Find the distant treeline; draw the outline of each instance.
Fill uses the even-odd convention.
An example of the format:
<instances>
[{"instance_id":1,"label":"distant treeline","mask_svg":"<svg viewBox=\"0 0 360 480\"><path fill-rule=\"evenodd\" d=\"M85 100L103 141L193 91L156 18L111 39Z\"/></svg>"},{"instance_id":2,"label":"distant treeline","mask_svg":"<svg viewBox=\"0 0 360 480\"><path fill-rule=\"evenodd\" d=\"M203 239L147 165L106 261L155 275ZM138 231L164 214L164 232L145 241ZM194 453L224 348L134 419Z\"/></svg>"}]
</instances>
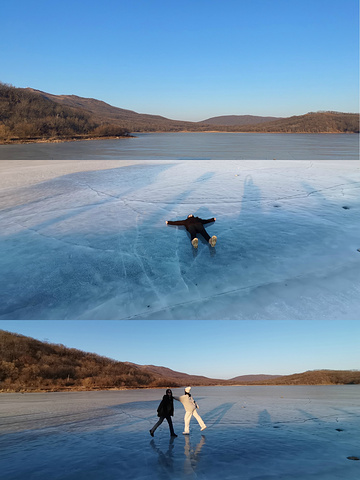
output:
<instances>
[{"instance_id":1,"label":"distant treeline","mask_svg":"<svg viewBox=\"0 0 360 480\"><path fill-rule=\"evenodd\" d=\"M73 139L91 137L122 136L130 134L127 129L106 123L96 122L89 113L81 109L61 105L28 90L14 87L0 83L0 142L51 139Z\"/></svg>"},{"instance_id":2,"label":"distant treeline","mask_svg":"<svg viewBox=\"0 0 360 480\"><path fill-rule=\"evenodd\" d=\"M59 344L53 344L6 331L0 329L0 392L79 390L90 390L119 388L136 388L179 387L188 384L201 386L210 385L235 385L241 383L235 379L228 381L216 381L202 377L191 376L160 367L144 367L117 361L92 353L88 353ZM286 376L282 376L264 381L242 382L244 385L318 385L341 384L360 384L360 371L343 371L321 370Z\"/></svg>"}]
</instances>

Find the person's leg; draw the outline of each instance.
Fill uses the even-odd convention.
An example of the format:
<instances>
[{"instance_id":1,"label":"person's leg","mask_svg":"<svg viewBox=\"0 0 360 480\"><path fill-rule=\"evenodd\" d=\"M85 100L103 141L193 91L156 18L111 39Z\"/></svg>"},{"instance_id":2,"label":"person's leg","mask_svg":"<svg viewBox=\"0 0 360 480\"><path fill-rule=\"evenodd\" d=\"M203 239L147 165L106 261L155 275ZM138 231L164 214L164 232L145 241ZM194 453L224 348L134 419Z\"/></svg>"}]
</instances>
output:
<instances>
[{"instance_id":1,"label":"person's leg","mask_svg":"<svg viewBox=\"0 0 360 480\"><path fill-rule=\"evenodd\" d=\"M194 248L197 248L198 246L198 240L196 236L197 231L196 230L195 226L191 225L187 228L187 230L190 234L191 238L191 242Z\"/></svg>"},{"instance_id":2,"label":"person's leg","mask_svg":"<svg viewBox=\"0 0 360 480\"><path fill-rule=\"evenodd\" d=\"M175 431L174 433L173 425L172 421L171 416L167 416L166 419L169 425L170 432L171 436L176 436Z\"/></svg>"},{"instance_id":3,"label":"person's leg","mask_svg":"<svg viewBox=\"0 0 360 480\"><path fill-rule=\"evenodd\" d=\"M197 228L197 232L201 234L207 242L210 240L210 236L209 235L206 231L203 225L198 225Z\"/></svg>"},{"instance_id":4,"label":"person's leg","mask_svg":"<svg viewBox=\"0 0 360 480\"><path fill-rule=\"evenodd\" d=\"M154 425L150 431L151 436L154 436L154 433L159 426L161 425L165 418L166 417L160 417L157 423Z\"/></svg>"},{"instance_id":5,"label":"person's leg","mask_svg":"<svg viewBox=\"0 0 360 480\"><path fill-rule=\"evenodd\" d=\"M196 410L194 410L193 415L195 417L199 424L201 428L201 430L203 430L207 427L206 426L199 414L198 414Z\"/></svg>"},{"instance_id":6,"label":"person's leg","mask_svg":"<svg viewBox=\"0 0 360 480\"><path fill-rule=\"evenodd\" d=\"M189 434L190 421L192 414L192 412L187 412L187 411L185 412L184 421L185 425L183 434Z\"/></svg>"}]
</instances>

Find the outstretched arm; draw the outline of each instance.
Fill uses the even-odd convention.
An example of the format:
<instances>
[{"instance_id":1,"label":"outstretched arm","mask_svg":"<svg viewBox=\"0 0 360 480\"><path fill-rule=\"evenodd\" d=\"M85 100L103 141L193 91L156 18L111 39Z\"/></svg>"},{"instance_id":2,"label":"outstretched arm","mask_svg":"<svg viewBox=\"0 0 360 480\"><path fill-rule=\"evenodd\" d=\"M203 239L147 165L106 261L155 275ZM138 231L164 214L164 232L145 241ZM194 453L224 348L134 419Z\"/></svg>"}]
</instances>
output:
<instances>
[{"instance_id":1,"label":"outstretched arm","mask_svg":"<svg viewBox=\"0 0 360 480\"><path fill-rule=\"evenodd\" d=\"M213 222L217 221L216 220L216 219L214 216L213 218L205 220L202 220L202 223L205 224Z\"/></svg>"},{"instance_id":2,"label":"outstretched arm","mask_svg":"<svg viewBox=\"0 0 360 480\"><path fill-rule=\"evenodd\" d=\"M166 224L171 225L181 225L185 226L186 224L186 220L182 220L178 221L166 221Z\"/></svg>"}]
</instances>

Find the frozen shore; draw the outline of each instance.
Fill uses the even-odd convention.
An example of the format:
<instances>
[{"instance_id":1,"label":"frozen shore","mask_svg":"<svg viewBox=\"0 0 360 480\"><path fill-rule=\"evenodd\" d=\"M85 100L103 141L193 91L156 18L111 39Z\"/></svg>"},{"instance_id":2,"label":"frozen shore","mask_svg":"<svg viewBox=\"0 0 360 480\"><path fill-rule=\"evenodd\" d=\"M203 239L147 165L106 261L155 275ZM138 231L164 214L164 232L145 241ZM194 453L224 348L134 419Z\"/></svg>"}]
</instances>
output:
<instances>
[{"instance_id":1,"label":"frozen shore","mask_svg":"<svg viewBox=\"0 0 360 480\"><path fill-rule=\"evenodd\" d=\"M360 242L360 168L358 162L346 161L81 161L52 161L0 161L0 202L0 268L2 272L0 295L0 319L341 319L360 319ZM198 251L193 250L186 231L181 228L166 226L165 221L184 218L190 213L206 218L217 217L216 223L208 225L208 232L219 237L214 250L200 238Z\"/></svg>"}]
</instances>

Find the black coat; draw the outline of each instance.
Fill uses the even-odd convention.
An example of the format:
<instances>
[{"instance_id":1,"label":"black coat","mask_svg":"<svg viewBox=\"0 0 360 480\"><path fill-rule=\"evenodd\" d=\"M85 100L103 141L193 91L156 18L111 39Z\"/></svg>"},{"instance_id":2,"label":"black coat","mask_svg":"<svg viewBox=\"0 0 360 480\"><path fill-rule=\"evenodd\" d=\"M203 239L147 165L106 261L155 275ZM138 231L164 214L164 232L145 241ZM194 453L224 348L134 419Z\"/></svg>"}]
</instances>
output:
<instances>
[{"instance_id":1,"label":"black coat","mask_svg":"<svg viewBox=\"0 0 360 480\"><path fill-rule=\"evenodd\" d=\"M208 219L200 219L202 218L191 216L193 217L189 217L184 220L176 221L168 221L168 224L171 225L185 226L187 230L192 227L192 226L196 228L201 227L205 224L210 223L215 221L215 219L214 218Z\"/></svg>"},{"instance_id":2,"label":"black coat","mask_svg":"<svg viewBox=\"0 0 360 480\"><path fill-rule=\"evenodd\" d=\"M164 395L162 400L157 410L158 417L164 417L173 416L174 414L173 397L168 395Z\"/></svg>"}]
</instances>

